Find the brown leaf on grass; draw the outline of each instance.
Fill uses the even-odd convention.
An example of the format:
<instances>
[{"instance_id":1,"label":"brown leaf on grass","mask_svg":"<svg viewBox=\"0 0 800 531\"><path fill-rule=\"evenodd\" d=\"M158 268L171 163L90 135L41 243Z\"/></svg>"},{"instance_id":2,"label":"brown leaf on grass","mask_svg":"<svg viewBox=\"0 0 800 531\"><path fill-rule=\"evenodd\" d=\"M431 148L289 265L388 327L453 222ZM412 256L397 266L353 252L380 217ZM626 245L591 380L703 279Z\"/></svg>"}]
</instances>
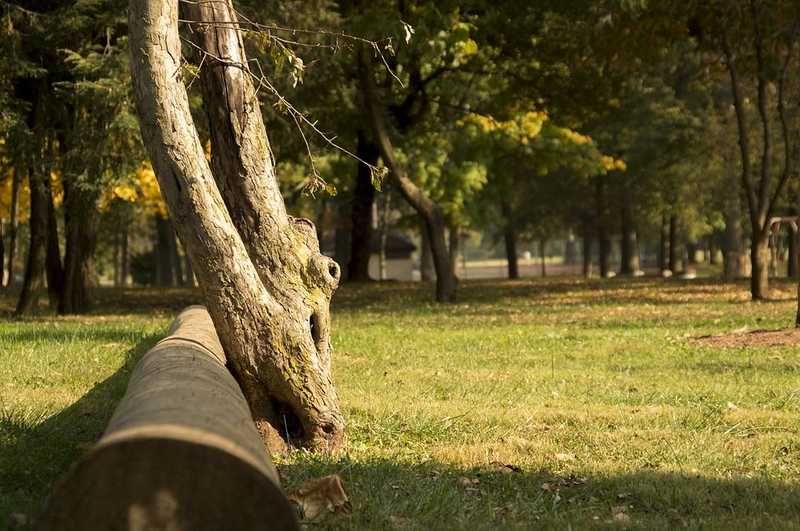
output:
<instances>
[{"instance_id":1,"label":"brown leaf on grass","mask_svg":"<svg viewBox=\"0 0 800 531\"><path fill-rule=\"evenodd\" d=\"M458 482L461 486L468 487L479 484L480 482L479 478L459 477Z\"/></svg>"},{"instance_id":2,"label":"brown leaf on grass","mask_svg":"<svg viewBox=\"0 0 800 531\"><path fill-rule=\"evenodd\" d=\"M337 474L333 474L304 482L299 488L289 495L288 499L298 507L301 517L307 519L312 520L326 513L349 516L353 510L341 479Z\"/></svg>"},{"instance_id":3,"label":"brown leaf on grass","mask_svg":"<svg viewBox=\"0 0 800 531\"><path fill-rule=\"evenodd\" d=\"M491 461L487 471L496 473L505 474L519 473L523 470L521 468L515 465L503 463L499 461Z\"/></svg>"}]
</instances>

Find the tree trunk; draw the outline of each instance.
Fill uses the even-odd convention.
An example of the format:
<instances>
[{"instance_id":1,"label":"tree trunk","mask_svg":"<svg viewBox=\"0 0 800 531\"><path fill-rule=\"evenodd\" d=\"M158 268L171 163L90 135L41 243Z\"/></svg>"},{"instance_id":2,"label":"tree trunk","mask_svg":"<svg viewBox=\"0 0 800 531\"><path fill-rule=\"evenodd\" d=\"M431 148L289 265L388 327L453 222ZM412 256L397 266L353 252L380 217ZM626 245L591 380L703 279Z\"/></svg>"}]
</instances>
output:
<instances>
[{"instance_id":1,"label":"tree trunk","mask_svg":"<svg viewBox=\"0 0 800 531\"><path fill-rule=\"evenodd\" d=\"M517 235L512 214L511 206L507 199L501 202L501 209L504 219L504 240L507 259L508 275L508 279L519 279L519 266L517 248Z\"/></svg>"},{"instance_id":2,"label":"tree trunk","mask_svg":"<svg viewBox=\"0 0 800 531\"><path fill-rule=\"evenodd\" d=\"M92 289L94 285L94 266L93 259L97 238L97 192L83 189L65 180L64 185L64 199L66 243L65 247L63 289L60 294L58 309L59 314L75 314L88 312L92 305Z\"/></svg>"},{"instance_id":3,"label":"tree trunk","mask_svg":"<svg viewBox=\"0 0 800 531\"><path fill-rule=\"evenodd\" d=\"M589 278L591 275L592 253L593 232L588 218L584 218L582 222L582 274L585 278Z\"/></svg>"},{"instance_id":4,"label":"tree trunk","mask_svg":"<svg viewBox=\"0 0 800 531\"><path fill-rule=\"evenodd\" d=\"M120 266L121 270L120 277L120 285L124 287L128 285L130 259L129 254L129 237L127 223L122 229L120 236L121 240L121 249Z\"/></svg>"},{"instance_id":5,"label":"tree trunk","mask_svg":"<svg viewBox=\"0 0 800 531\"><path fill-rule=\"evenodd\" d=\"M17 303L15 315L28 315L37 307L39 298L45 284L46 243L47 237L47 194L45 184L45 174L38 168L29 171L30 206L29 229L29 246L22 289Z\"/></svg>"},{"instance_id":6,"label":"tree trunk","mask_svg":"<svg viewBox=\"0 0 800 531\"><path fill-rule=\"evenodd\" d=\"M669 258L668 265L669 269L673 274L677 273L678 263L678 254L677 231L677 218L674 214L669 217Z\"/></svg>"},{"instance_id":7,"label":"tree trunk","mask_svg":"<svg viewBox=\"0 0 800 531\"><path fill-rule=\"evenodd\" d=\"M10 220L8 233L9 237L8 250L8 267L7 265L8 277L6 286L10 287L14 285L14 270L17 244L19 191L21 178L21 172L15 167L12 174L12 188L10 202ZM2 280L2 267L0 264L0 283Z\"/></svg>"},{"instance_id":8,"label":"tree trunk","mask_svg":"<svg viewBox=\"0 0 800 531\"><path fill-rule=\"evenodd\" d=\"M279 477L269 455L265 453L238 384L225 368L226 358L206 309L195 306L182 311L171 327L169 335L144 355L131 374L127 390L98 444L84 454L57 485L36 528L43 531L76 531L94 529L266 529L297 530L295 511L281 490Z\"/></svg>"},{"instance_id":9,"label":"tree trunk","mask_svg":"<svg viewBox=\"0 0 800 531\"><path fill-rule=\"evenodd\" d=\"M361 162L357 162L356 184L354 189L351 210L351 217L352 221L349 264L347 270L347 277L348 281L364 282L370 280L369 273L369 264L372 251L371 247L372 243L374 222L373 215L375 196L375 189L370 168ZM363 131L359 130L357 136L357 144L356 155L369 164L374 165L378 162L379 153L378 148L371 142Z\"/></svg>"},{"instance_id":10,"label":"tree trunk","mask_svg":"<svg viewBox=\"0 0 800 531\"><path fill-rule=\"evenodd\" d=\"M273 451L286 442L317 448L337 449L343 441L344 424L331 375L330 322L329 301L341 277L337 263L321 254L313 222L288 216L278 187L268 141L237 22L230 1L182 3L183 19L206 22L196 26L190 35L197 46L209 52L199 77L212 140L210 167L193 122L185 85L175 73L181 70L181 43L178 31L178 3L173 0L132 0L128 11L132 74L142 135L170 213L194 269L230 367L242 387L258 429Z\"/></svg>"},{"instance_id":11,"label":"tree trunk","mask_svg":"<svg viewBox=\"0 0 800 531\"><path fill-rule=\"evenodd\" d=\"M788 250L787 273L787 278L794 279L798 279L798 230L790 224L788 226Z\"/></svg>"},{"instance_id":12,"label":"tree trunk","mask_svg":"<svg viewBox=\"0 0 800 531\"><path fill-rule=\"evenodd\" d=\"M610 262L611 244L606 223L606 209L605 186L602 176L596 176L595 195L596 210L595 214L597 234L599 244L598 253L598 261L599 271L601 278L608 278L610 271Z\"/></svg>"},{"instance_id":13,"label":"tree trunk","mask_svg":"<svg viewBox=\"0 0 800 531\"><path fill-rule=\"evenodd\" d=\"M5 221L0 218L0 287L6 285L5 280Z\"/></svg>"},{"instance_id":14,"label":"tree trunk","mask_svg":"<svg viewBox=\"0 0 800 531\"><path fill-rule=\"evenodd\" d=\"M546 271L546 239L540 239L539 244L540 256L540 260L541 276L545 278L547 274Z\"/></svg>"},{"instance_id":15,"label":"tree trunk","mask_svg":"<svg viewBox=\"0 0 800 531\"><path fill-rule=\"evenodd\" d=\"M431 247L429 235L424 219L420 218L421 247L420 252L420 270L421 280L424 282L433 282L436 278L436 273L434 269L433 257Z\"/></svg>"},{"instance_id":16,"label":"tree trunk","mask_svg":"<svg viewBox=\"0 0 800 531\"><path fill-rule=\"evenodd\" d=\"M768 298L769 294L769 262L770 258L769 243L769 238L758 234L754 234L751 241L751 295L754 300L762 300Z\"/></svg>"},{"instance_id":17,"label":"tree trunk","mask_svg":"<svg viewBox=\"0 0 800 531\"><path fill-rule=\"evenodd\" d=\"M341 265L341 274L343 278L347 278L349 274L349 269L352 231L351 222L351 207L349 198L342 195L336 198L334 202L335 208L334 259Z\"/></svg>"},{"instance_id":18,"label":"tree trunk","mask_svg":"<svg viewBox=\"0 0 800 531\"><path fill-rule=\"evenodd\" d=\"M460 227L455 225L451 225L448 231L448 242L449 250L448 248L451 268L451 274L458 279L457 270L458 258L460 250L460 235L459 233Z\"/></svg>"},{"instance_id":19,"label":"tree trunk","mask_svg":"<svg viewBox=\"0 0 800 531\"><path fill-rule=\"evenodd\" d=\"M47 286L50 308L58 310L64 287L64 270L62 262L58 231L58 227L55 208L51 181L49 179L45 180L47 204L47 243L46 258Z\"/></svg>"},{"instance_id":20,"label":"tree trunk","mask_svg":"<svg viewBox=\"0 0 800 531\"><path fill-rule=\"evenodd\" d=\"M374 137L380 149L381 155L389 170L389 175L403 197L417 212L424 221L425 229L428 233L436 274L436 299L440 302L455 302L458 279L452 274L452 267L445 238L446 225L441 208L424 193L408 176L405 168L397 160L384 119L385 108L379 101L367 50L362 46L359 51L359 71L362 92L365 100L367 111L373 130Z\"/></svg>"},{"instance_id":21,"label":"tree trunk","mask_svg":"<svg viewBox=\"0 0 800 531\"><path fill-rule=\"evenodd\" d=\"M173 275L175 280L175 284L182 287L185 286L185 281L181 258L179 252L179 247L175 230L171 220L168 219L167 222L169 227L168 238L169 249L171 256L171 262L173 269Z\"/></svg>"},{"instance_id":22,"label":"tree trunk","mask_svg":"<svg viewBox=\"0 0 800 531\"><path fill-rule=\"evenodd\" d=\"M170 248L169 241L170 226L168 221L157 213L155 216L156 244L154 248L154 254L156 270L156 285L163 287L170 287L174 285L173 268L173 254Z\"/></svg>"},{"instance_id":23,"label":"tree trunk","mask_svg":"<svg viewBox=\"0 0 800 531\"><path fill-rule=\"evenodd\" d=\"M621 261L620 272L622 275L633 276L640 270L639 261L637 236L630 207L626 204L622 209L622 220L621 227L622 231L621 244Z\"/></svg>"},{"instance_id":24,"label":"tree trunk","mask_svg":"<svg viewBox=\"0 0 800 531\"><path fill-rule=\"evenodd\" d=\"M517 279L520 277L519 270L517 248L517 238L515 230L510 225L506 225L506 228L504 232L504 237L508 269L508 279Z\"/></svg>"},{"instance_id":25,"label":"tree trunk","mask_svg":"<svg viewBox=\"0 0 800 531\"><path fill-rule=\"evenodd\" d=\"M666 214L662 214L660 226L658 258L659 275L668 268L667 258L668 254L669 236L669 225L667 219Z\"/></svg>"}]
</instances>

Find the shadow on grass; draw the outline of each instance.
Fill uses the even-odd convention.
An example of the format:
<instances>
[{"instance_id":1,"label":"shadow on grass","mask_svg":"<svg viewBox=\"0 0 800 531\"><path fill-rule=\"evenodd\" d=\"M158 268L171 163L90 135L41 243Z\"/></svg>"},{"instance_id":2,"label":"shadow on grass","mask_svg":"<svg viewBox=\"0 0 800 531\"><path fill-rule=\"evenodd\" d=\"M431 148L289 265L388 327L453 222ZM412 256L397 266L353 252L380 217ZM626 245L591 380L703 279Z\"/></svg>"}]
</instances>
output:
<instances>
[{"instance_id":1,"label":"shadow on grass","mask_svg":"<svg viewBox=\"0 0 800 531\"><path fill-rule=\"evenodd\" d=\"M279 466L287 491L310 478L336 473L340 474L350 495L354 513L349 520L331 520L322 528L387 529L571 529L634 527L638 528L790 529L800 528L800 484L759 479L710 479L695 475L648 470L613 476L562 476L546 471L520 471L496 465L481 469L466 469L431 461L420 464L407 464L384 460L362 463L351 462L346 459L334 462L309 459L298 464Z\"/></svg>"},{"instance_id":2,"label":"shadow on grass","mask_svg":"<svg viewBox=\"0 0 800 531\"><path fill-rule=\"evenodd\" d=\"M11 513L21 513L27 515L39 513L54 483L102 434L117 404L125 392L130 372L143 354L161 338L163 334L153 334L146 337L126 353L125 362L115 373L96 385L77 401L58 413L40 422L6 413L0 416L0 529L10 528L9 519ZM47 341L58 341L58 336L48 336Z\"/></svg>"}]
</instances>

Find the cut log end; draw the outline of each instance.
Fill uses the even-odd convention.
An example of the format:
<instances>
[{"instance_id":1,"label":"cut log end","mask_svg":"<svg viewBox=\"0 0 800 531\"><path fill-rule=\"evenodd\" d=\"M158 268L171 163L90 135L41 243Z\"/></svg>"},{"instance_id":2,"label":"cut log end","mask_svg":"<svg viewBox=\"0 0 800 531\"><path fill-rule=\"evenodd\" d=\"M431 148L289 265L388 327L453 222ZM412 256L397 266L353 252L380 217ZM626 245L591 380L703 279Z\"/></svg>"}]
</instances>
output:
<instances>
[{"instance_id":1,"label":"cut log end","mask_svg":"<svg viewBox=\"0 0 800 531\"><path fill-rule=\"evenodd\" d=\"M54 492L48 509L37 529L60 531L98 529L135 531L157 529L193 530L248 529L297 529L293 509L279 487L254 466L226 451L210 446L177 439L142 437L100 446L77 465L69 477Z\"/></svg>"}]
</instances>

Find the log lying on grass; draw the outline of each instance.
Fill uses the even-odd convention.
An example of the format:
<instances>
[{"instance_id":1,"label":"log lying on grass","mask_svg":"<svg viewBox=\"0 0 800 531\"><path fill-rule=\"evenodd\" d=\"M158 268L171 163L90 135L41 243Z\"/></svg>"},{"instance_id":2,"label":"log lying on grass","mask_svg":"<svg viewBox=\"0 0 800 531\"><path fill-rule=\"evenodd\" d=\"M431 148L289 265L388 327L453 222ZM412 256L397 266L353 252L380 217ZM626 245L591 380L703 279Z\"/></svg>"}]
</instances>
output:
<instances>
[{"instance_id":1,"label":"log lying on grass","mask_svg":"<svg viewBox=\"0 0 800 531\"><path fill-rule=\"evenodd\" d=\"M173 323L168 336L146 354L133 371L125 394L100 441L77 463L57 486L37 527L44 530L145 529L184 530L207 529L298 529L293 509L279 486L279 478L252 420L248 406L237 383L225 367L225 355L205 307L193 306L183 311Z\"/></svg>"}]
</instances>

